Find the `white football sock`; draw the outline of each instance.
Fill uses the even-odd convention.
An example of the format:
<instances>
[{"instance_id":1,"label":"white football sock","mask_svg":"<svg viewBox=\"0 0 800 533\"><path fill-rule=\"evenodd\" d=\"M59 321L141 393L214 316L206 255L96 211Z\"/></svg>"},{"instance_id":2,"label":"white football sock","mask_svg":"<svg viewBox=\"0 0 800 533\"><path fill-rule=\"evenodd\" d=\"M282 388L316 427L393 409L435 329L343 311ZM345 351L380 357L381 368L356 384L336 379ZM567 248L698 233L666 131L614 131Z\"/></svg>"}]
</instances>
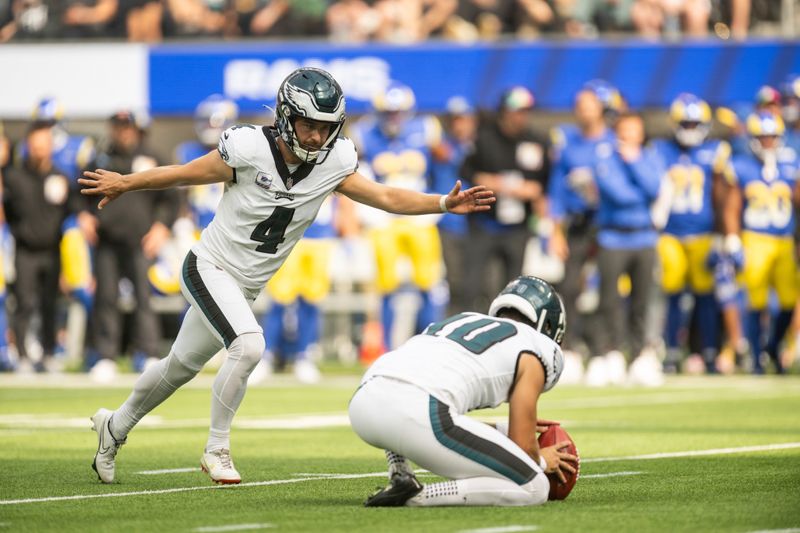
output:
<instances>
[{"instance_id":1,"label":"white football sock","mask_svg":"<svg viewBox=\"0 0 800 533\"><path fill-rule=\"evenodd\" d=\"M405 457L390 450L385 450L386 458L387 458L389 471L388 472L389 480L391 480L392 476L397 473L404 473L413 474L413 470Z\"/></svg>"},{"instance_id":2,"label":"white football sock","mask_svg":"<svg viewBox=\"0 0 800 533\"><path fill-rule=\"evenodd\" d=\"M200 369L194 370L181 363L174 353L170 353L170 355L147 368L136 381L133 391L120 408L115 411L110 423L110 429L113 436L118 440L124 439L132 428L147 414L169 397L175 390L193 378Z\"/></svg>"},{"instance_id":3,"label":"white football sock","mask_svg":"<svg viewBox=\"0 0 800 533\"><path fill-rule=\"evenodd\" d=\"M549 490L549 482L544 474L539 474L530 482L525 485L521 486L509 480L486 477L480 477L426 484L421 492L407 502L406 506L517 506L538 505L546 502Z\"/></svg>"},{"instance_id":4,"label":"white football sock","mask_svg":"<svg viewBox=\"0 0 800 533\"><path fill-rule=\"evenodd\" d=\"M246 390L248 377L260 360L264 349L264 336L260 333L245 333L238 336L228 347L228 355L224 363L218 372L212 387L211 418L209 437L206 447L206 451L229 447L229 434L233 418L244 396Z\"/></svg>"}]
</instances>

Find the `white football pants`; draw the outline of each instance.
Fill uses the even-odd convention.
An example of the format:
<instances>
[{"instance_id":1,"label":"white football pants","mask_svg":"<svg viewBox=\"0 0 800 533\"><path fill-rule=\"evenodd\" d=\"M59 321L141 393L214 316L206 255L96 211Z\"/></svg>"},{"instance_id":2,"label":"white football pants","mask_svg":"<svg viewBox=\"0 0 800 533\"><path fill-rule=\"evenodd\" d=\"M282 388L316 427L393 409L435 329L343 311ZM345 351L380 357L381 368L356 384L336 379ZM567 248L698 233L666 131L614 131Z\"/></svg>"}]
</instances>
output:
<instances>
[{"instance_id":1,"label":"white football pants","mask_svg":"<svg viewBox=\"0 0 800 533\"><path fill-rule=\"evenodd\" d=\"M112 434L119 439L124 438L140 419L172 394L176 389L192 379L223 346L228 349L228 356L218 372L212 388L211 424L207 450L230 447L229 436L232 419L242 400L246 389L247 378L260 359L264 349L263 333L250 307L257 294L241 289L228 273L190 252L184 262L181 283L182 292L191 304L168 356L146 370L139 378L130 397L114 414L111 424Z\"/></svg>"},{"instance_id":2,"label":"white football pants","mask_svg":"<svg viewBox=\"0 0 800 533\"><path fill-rule=\"evenodd\" d=\"M350 401L349 414L352 427L362 439L373 446L400 454L422 467L440 476L455 480L425 485L422 492L407 502L409 506L477 505L513 506L542 504L548 500L549 480L532 458L510 439L490 426L461 414L413 384L387 377L377 376L363 383Z\"/></svg>"}]
</instances>

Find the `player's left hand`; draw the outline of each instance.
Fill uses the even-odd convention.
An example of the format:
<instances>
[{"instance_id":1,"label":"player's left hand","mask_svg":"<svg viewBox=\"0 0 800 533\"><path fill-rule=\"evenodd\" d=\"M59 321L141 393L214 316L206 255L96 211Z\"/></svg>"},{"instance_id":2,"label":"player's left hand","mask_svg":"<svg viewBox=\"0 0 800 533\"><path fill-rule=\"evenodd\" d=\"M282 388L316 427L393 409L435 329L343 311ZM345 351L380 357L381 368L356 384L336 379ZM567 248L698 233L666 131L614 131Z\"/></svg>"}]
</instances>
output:
<instances>
[{"instance_id":1,"label":"player's left hand","mask_svg":"<svg viewBox=\"0 0 800 533\"><path fill-rule=\"evenodd\" d=\"M548 430L550 426L554 425L558 425L561 423L555 421L540 419L536 423L536 433L542 433Z\"/></svg>"},{"instance_id":2,"label":"player's left hand","mask_svg":"<svg viewBox=\"0 0 800 533\"><path fill-rule=\"evenodd\" d=\"M101 195L103 196L98 205L98 209L103 209L104 206L118 197L125 191L123 186L124 178L121 174L101 169L94 171L85 171L82 178L78 178L78 182L85 188L81 189L81 194L88 195Z\"/></svg>"},{"instance_id":3,"label":"player's left hand","mask_svg":"<svg viewBox=\"0 0 800 533\"><path fill-rule=\"evenodd\" d=\"M556 473L563 484L567 481L564 471L572 473L576 473L576 465L578 461L578 457L562 450L571 444L569 440L557 442L556 445L540 449L539 454L544 457L548 467L544 473Z\"/></svg>"},{"instance_id":4,"label":"player's left hand","mask_svg":"<svg viewBox=\"0 0 800 533\"><path fill-rule=\"evenodd\" d=\"M459 179L453 188L446 197L445 202L448 212L459 214L465 214L473 212L484 211L491 209L491 205L496 201L493 191L487 190L485 186L477 186L461 191L461 182Z\"/></svg>"}]
</instances>

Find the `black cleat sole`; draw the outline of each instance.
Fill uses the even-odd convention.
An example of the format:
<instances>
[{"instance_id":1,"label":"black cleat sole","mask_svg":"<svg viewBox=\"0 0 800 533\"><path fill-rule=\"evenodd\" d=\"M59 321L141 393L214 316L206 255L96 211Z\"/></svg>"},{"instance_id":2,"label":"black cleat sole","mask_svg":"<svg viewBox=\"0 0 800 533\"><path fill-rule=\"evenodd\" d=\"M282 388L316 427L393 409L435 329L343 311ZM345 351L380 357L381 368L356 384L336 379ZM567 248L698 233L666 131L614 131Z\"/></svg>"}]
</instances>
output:
<instances>
[{"instance_id":1,"label":"black cleat sole","mask_svg":"<svg viewBox=\"0 0 800 533\"><path fill-rule=\"evenodd\" d=\"M423 487L413 474L408 476L407 474L394 476L390 485L370 496L363 505L366 507L397 507L404 506L407 501L421 492Z\"/></svg>"}]
</instances>

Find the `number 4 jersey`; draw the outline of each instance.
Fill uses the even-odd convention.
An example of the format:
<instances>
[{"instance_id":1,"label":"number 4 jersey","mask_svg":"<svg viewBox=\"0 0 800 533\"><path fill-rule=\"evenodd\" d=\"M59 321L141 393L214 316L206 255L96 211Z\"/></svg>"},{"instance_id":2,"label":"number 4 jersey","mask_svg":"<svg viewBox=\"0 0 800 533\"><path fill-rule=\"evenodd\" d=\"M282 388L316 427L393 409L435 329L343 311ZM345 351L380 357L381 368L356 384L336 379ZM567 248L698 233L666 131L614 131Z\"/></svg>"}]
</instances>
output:
<instances>
[{"instance_id":1,"label":"number 4 jersey","mask_svg":"<svg viewBox=\"0 0 800 533\"><path fill-rule=\"evenodd\" d=\"M374 376L384 376L412 383L463 414L474 409L494 407L508 400L515 377L520 356L524 353L532 353L539 359L546 371L545 391L551 389L559 379L563 366L563 356L560 348L553 340L525 324L508 319L494 317L477 313L462 313L431 325L421 334L413 337L395 350L380 357L365 374L364 382Z\"/></svg>"},{"instance_id":2,"label":"number 4 jersey","mask_svg":"<svg viewBox=\"0 0 800 533\"><path fill-rule=\"evenodd\" d=\"M317 165L303 163L290 172L278 149L277 132L274 128L240 124L227 129L220 138L218 150L222 158L234 171L234 179L227 183L215 217L202 234L200 240L193 249L195 254L226 270L244 289L259 291L284 262L291 250L314 220L325 198L349 175L357 171L357 154L352 142L345 138L338 138L324 163Z\"/></svg>"}]
</instances>

